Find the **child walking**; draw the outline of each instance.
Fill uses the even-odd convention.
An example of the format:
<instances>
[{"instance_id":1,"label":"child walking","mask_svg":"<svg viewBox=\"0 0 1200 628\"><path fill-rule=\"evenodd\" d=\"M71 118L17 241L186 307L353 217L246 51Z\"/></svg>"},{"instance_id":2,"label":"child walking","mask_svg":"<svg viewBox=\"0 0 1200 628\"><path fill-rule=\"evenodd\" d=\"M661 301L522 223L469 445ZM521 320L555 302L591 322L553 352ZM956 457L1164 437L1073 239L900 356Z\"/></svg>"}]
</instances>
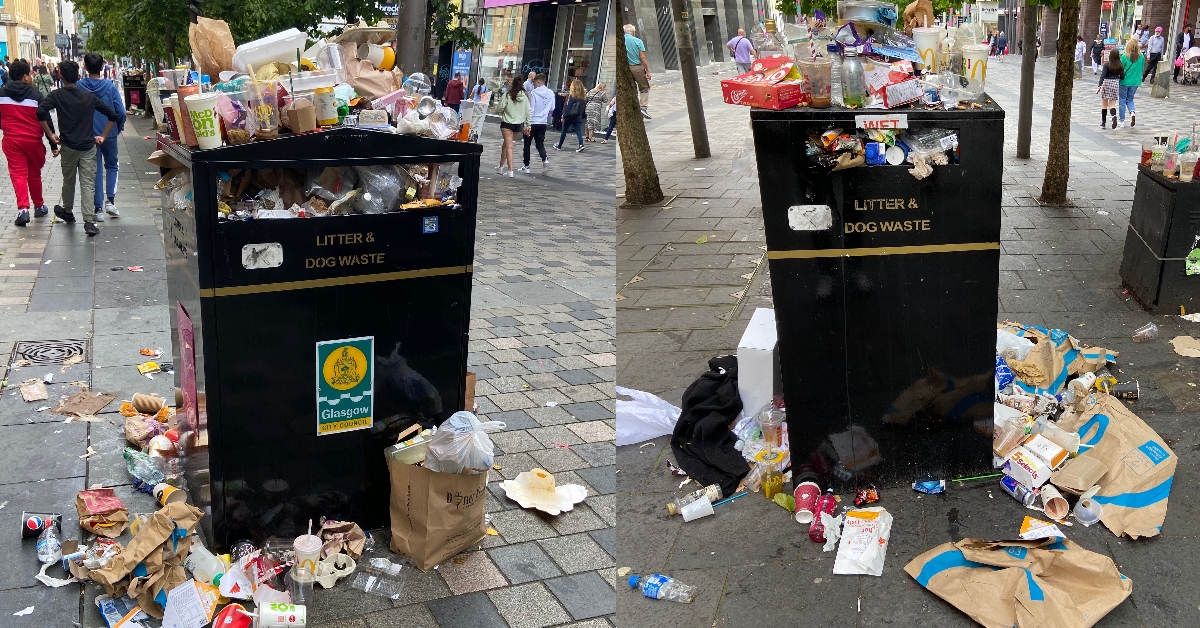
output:
<instances>
[{"instance_id":1,"label":"child walking","mask_svg":"<svg viewBox=\"0 0 1200 628\"><path fill-rule=\"evenodd\" d=\"M1104 129L1107 125L1106 117L1111 113L1112 117L1112 129L1117 128L1118 119L1117 114L1117 103L1119 99L1119 83L1124 77L1124 68L1121 62L1119 50L1113 48L1109 54L1109 60L1102 70L1097 91L1100 95L1102 100L1101 123L1100 128Z\"/></svg>"},{"instance_id":2,"label":"child walking","mask_svg":"<svg viewBox=\"0 0 1200 628\"><path fill-rule=\"evenodd\" d=\"M7 160L17 202L18 211L14 224L22 227L30 222L30 208L34 208L36 217L46 216L48 211L44 203L41 172L46 160L46 148L42 140L43 130L38 122L37 111L43 96L33 85L30 67L25 60L16 60L9 65L10 80L0 89L0 131L4 132L0 145ZM59 154L58 145L51 141L51 148L55 157Z\"/></svg>"}]
</instances>

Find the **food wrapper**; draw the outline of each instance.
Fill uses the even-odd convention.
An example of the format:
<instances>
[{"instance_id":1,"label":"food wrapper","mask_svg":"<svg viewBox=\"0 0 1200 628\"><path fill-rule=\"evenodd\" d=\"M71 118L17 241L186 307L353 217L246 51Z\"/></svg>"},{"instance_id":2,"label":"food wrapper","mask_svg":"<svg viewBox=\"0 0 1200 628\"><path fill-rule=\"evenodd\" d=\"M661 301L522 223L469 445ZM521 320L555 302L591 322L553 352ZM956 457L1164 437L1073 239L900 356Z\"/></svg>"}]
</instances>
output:
<instances>
[{"instance_id":1,"label":"food wrapper","mask_svg":"<svg viewBox=\"0 0 1200 628\"><path fill-rule=\"evenodd\" d=\"M77 494L75 503L81 527L99 536L110 538L118 538L124 531L129 523L128 510L111 488L100 488L81 491Z\"/></svg>"},{"instance_id":2,"label":"food wrapper","mask_svg":"<svg viewBox=\"0 0 1200 628\"><path fill-rule=\"evenodd\" d=\"M357 524L343 521L327 520L322 525L318 535L324 541L321 555L322 559L338 553L346 553L356 560L361 556L365 543L365 534Z\"/></svg>"}]
</instances>

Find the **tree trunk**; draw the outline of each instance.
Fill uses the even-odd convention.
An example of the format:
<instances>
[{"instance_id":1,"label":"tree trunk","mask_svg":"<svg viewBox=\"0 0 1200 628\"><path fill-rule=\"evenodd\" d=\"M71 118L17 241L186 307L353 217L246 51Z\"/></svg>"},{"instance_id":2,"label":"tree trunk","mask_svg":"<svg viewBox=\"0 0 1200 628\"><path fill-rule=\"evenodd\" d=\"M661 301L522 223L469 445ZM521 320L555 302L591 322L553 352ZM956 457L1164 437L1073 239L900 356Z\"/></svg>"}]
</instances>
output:
<instances>
[{"instance_id":1,"label":"tree trunk","mask_svg":"<svg viewBox=\"0 0 1200 628\"><path fill-rule=\"evenodd\" d=\"M621 155L626 187L625 197L628 204L645 205L659 202L664 198L640 111L637 87L627 61L623 30L616 28L616 71L617 119L618 142ZM616 0L615 15L623 15L622 0Z\"/></svg>"},{"instance_id":2,"label":"tree trunk","mask_svg":"<svg viewBox=\"0 0 1200 628\"><path fill-rule=\"evenodd\" d=\"M1030 158L1030 151L1034 81L1034 70L1036 58L1036 45L1038 14L1037 6L1030 6L1030 0L1025 0L1025 5L1022 11L1023 27L1020 42L1022 58L1018 115L1017 158Z\"/></svg>"},{"instance_id":3,"label":"tree trunk","mask_svg":"<svg viewBox=\"0 0 1200 628\"><path fill-rule=\"evenodd\" d=\"M1067 193L1069 174L1069 150L1072 98L1074 75L1074 49L1078 26L1078 8L1080 0L1063 0L1061 16L1060 37L1058 41L1053 108L1051 114L1049 149L1040 202L1051 205L1068 205Z\"/></svg>"}]
</instances>

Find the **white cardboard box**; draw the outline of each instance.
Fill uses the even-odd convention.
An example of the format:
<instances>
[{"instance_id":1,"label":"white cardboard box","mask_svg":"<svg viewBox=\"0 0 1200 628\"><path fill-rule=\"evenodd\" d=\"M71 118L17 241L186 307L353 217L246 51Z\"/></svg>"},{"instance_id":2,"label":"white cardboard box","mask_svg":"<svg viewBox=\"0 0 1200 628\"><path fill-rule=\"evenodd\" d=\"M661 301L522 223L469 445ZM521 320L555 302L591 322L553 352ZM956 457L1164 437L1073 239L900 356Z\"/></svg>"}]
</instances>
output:
<instances>
[{"instance_id":1,"label":"white cardboard box","mask_svg":"<svg viewBox=\"0 0 1200 628\"><path fill-rule=\"evenodd\" d=\"M763 406L770 402L776 391L780 389L777 353L777 333L774 309L769 308L757 308L739 343L737 352L739 393L743 403L743 416L752 416Z\"/></svg>"}]
</instances>

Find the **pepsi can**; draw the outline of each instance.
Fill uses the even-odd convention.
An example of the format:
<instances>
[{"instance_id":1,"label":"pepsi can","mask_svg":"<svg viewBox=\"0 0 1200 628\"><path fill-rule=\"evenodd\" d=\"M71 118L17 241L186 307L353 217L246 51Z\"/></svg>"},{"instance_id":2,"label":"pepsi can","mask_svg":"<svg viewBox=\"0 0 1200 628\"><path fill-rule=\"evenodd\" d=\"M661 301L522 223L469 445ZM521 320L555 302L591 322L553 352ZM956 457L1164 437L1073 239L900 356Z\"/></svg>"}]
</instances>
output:
<instances>
[{"instance_id":1,"label":"pepsi can","mask_svg":"<svg viewBox=\"0 0 1200 628\"><path fill-rule=\"evenodd\" d=\"M1000 482L1003 490L1026 507L1032 506L1036 500L1036 493L1008 475L1004 475Z\"/></svg>"},{"instance_id":2,"label":"pepsi can","mask_svg":"<svg viewBox=\"0 0 1200 628\"><path fill-rule=\"evenodd\" d=\"M49 525L57 525L61 528L62 515L55 513L39 513L23 512L21 518L21 534L22 538L37 538Z\"/></svg>"}]
</instances>

